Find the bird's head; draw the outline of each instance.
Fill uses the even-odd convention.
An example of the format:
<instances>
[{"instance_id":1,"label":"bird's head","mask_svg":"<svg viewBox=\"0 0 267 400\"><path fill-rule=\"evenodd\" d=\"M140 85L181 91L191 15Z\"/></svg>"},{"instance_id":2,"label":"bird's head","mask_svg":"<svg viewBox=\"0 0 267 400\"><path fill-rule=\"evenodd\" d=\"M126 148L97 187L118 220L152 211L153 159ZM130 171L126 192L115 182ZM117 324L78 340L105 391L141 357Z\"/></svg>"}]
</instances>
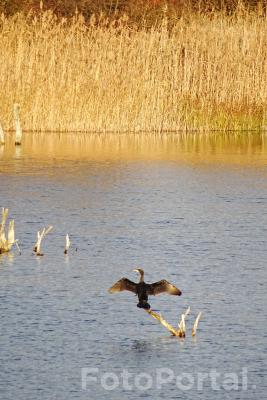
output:
<instances>
[{"instance_id":1,"label":"bird's head","mask_svg":"<svg viewBox=\"0 0 267 400\"><path fill-rule=\"evenodd\" d=\"M132 271L139 273L140 275L140 282L143 281L144 277L144 272L141 268L137 268Z\"/></svg>"},{"instance_id":2,"label":"bird's head","mask_svg":"<svg viewBox=\"0 0 267 400\"><path fill-rule=\"evenodd\" d=\"M144 271L142 269L138 268L137 268L132 271L139 273L140 275L144 274Z\"/></svg>"}]
</instances>

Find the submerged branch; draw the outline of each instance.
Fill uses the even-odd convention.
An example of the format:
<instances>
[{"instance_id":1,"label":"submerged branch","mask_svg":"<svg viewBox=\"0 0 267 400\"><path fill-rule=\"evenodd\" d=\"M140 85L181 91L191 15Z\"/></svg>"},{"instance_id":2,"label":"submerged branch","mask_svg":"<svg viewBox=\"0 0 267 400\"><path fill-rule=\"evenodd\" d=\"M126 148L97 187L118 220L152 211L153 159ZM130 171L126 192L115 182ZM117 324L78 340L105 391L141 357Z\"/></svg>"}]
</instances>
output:
<instances>
[{"instance_id":1,"label":"submerged branch","mask_svg":"<svg viewBox=\"0 0 267 400\"><path fill-rule=\"evenodd\" d=\"M14 219L9 222L7 237L5 231L6 222L8 215L9 210L6 208L2 208L2 221L0 225L0 254L10 251L13 245L18 241L15 240L14 223Z\"/></svg>"},{"instance_id":2,"label":"submerged branch","mask_svg":"<svg viewBox=\"0 0 267 400\"><path fill-rule=\"evenodd\" d=\"M200 318L202 314L202 312L200 312L197 317L194 324L192 331L192 336L195 336L196 334L197 329Z\"/></svg>"},{"instance_id":3,"label":"submerged branch","mask_svg":"<svg viewBox=\"0 0 267 400\"><path fill-rule=\"evenodd\" d=\"M41 253L41 243L43 238L52 230L53 226L50 225L48 228L43 228L43 229L40 234L40 231L37 232L37 241L34 247L34 250L32 251L36 252L36 255L41 256L43 256L43 253Z\"/></svg>"},{"instance_id":4,"label":"submerged branch","mask_svg":"<svg viewBox=\"0 0 267 400\"><path fill-rule=\"evenodd\" d=\"M149 314L155 319L159 321L165 328L171 332L173 336L178 336L178 331L170 324L164 319L163 318L160 314L158 314L155 312L151 310L146 310L148 314Z\"/></svg>"},{"instance_id":5,"label":"submerged branch","mask_svg":"<svg viewBox=\"0 0 267 400\"><path fill-rule=\"evenodd\" d=\"M185 338L186 330L185 319L188 315L190 311L190 306L186 311L186 312L181 315L181 320L179 324L177 329L176 329L163 318L161 314L156 313L155 311L149 310L144 310L149 314L155 319L159 321L173 336ZM199 320L202 313L200 312L198 315L193 328L192 331L192 336L195 336Z\"/></svg>"}]
</instances>

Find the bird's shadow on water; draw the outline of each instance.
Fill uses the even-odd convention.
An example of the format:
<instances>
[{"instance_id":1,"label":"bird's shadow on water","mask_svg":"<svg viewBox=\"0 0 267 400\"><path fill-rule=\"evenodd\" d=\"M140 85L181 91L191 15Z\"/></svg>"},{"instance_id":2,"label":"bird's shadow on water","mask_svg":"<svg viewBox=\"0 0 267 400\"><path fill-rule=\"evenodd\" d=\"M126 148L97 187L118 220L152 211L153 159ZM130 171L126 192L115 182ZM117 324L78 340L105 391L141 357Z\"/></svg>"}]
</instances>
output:
<instances>
[{"instance_id":1,"label":"bird's shadow on water","mask_svg":"<svg viewBox=\"0 0 267 400\"><path fill-rule=\"evenodd\" d=\"M137 340L135 339L130 345L130 349L132 352L139 353L150 352L154 350L155 348L154 343L148 340L144 340L144 339Z\"/></svg>"},{"instance_id":2,"label":"bird's shadow on water","mask_svg":"<svg viewBox=\"0 0 267 400\"><path fill-rule=\"evenodd\" d=\"M167 335L158 336L152 335L146 338L142 338L138 339L134 338L125 340L113 347L111 351L111 359L115 360L119 360L119 366L125 368L132 370L140 369L141 373L144 369L153 371L158 367L167 365L170 359L175 360L184 346L184 341L174 337Z\"/></svg>"}]
</instances>

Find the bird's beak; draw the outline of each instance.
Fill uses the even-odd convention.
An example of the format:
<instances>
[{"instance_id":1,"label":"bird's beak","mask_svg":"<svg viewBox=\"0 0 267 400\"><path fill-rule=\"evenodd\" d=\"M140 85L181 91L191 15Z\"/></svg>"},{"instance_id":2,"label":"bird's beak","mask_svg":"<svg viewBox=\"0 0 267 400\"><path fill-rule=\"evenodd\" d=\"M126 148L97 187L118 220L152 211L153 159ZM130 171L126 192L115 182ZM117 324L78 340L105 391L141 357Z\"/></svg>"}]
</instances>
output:
<instances>
[{"instance_id":1,"label":"bird's beak","mask_svg":"<svg viewBox=\"0 0 267 400\"><path fill-rule=\"evenodd\" d=\"M139 273L138 269L133 269L133 272L135 272Z\"/></svg>"}]
</instances>

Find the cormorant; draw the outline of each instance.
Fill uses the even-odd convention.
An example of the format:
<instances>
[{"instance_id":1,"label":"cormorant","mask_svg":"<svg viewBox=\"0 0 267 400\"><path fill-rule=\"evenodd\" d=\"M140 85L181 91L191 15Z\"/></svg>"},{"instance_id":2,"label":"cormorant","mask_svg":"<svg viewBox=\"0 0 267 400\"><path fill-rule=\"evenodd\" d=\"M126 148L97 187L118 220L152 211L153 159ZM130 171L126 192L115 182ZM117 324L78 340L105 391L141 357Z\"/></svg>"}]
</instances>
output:
<instances>
[{"instance_id":1,"label":"cormorant","mask_svg":"<svg viewBox=\"0 0 267 400\"><path fill-rule=\"evenodd\" d=\"M180 296L182 293L179 289L164 279L154 283L150 284L144 282L144 271L139 268L132 270L140 274L140 279L139 283L132 282L132 281L126 278L123 278L118 281L109 289L109 293L113 293L120 292L126 290L130 291L138 295L139 302L136 307L147 309L150 309L150 305L147 301L149 295L157 295L161 293L167 293L172 295L176 295Z\"/></svg>"}]
</instances>

